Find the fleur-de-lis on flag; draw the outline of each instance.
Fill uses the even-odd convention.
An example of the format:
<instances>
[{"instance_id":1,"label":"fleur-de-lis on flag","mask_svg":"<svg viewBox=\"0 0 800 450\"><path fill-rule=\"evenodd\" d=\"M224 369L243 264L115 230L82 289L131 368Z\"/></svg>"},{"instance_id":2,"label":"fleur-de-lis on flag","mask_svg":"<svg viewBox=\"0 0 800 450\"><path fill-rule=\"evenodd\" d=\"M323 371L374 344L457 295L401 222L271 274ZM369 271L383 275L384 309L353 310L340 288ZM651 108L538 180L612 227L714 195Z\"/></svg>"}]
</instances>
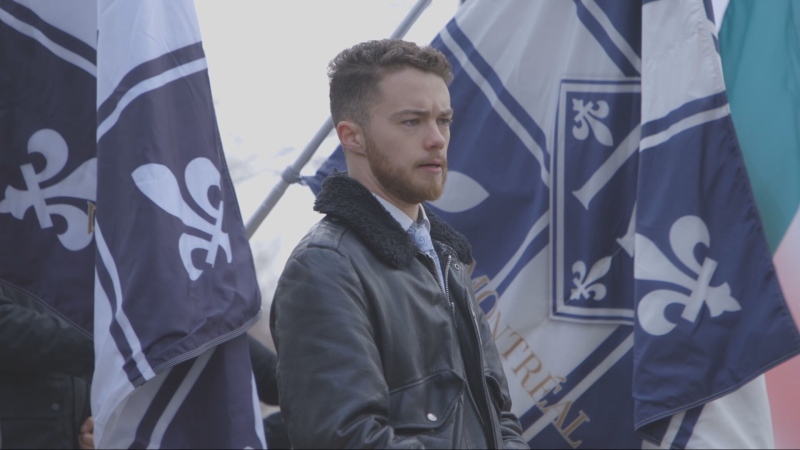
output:
<instances>
[{"instance_id":1,"label":"fleur-de-lis on flag","mask_svg":"<svg viewBox=\"0 0 800 450\"><path fill-rule=\"evenodd\" d=\"M576 261L571 268L576 277L572 279L575 286L571 291L570 300L577 300L582 298L600 300L606 296L607 290L603 284L595 282L605 275L610 270L612 257L608 256L600 259L594 264L588 274L586 272L586 264L582 261Z\"/></svg>"},{"instance_id":2,"label":"fleur-de-lis on flag","mask_svg":"<svg viewBox=\"0 0 800 450\"><path fill-rule=\"evenodd\" d=\"M463 212L472 209L488 198L489 194L478 182L468 175L454 170L448 171L448 179L442 196L438 199L431 202L432 205L444 211L452 213L459 212Z\"/></svg>"},{"instance_id":3,"label":"fleur-de-lis on flag","mask_svg":"<svg viewBox=\"0 0 800 450\"><path fill-rule=\"evenodd\" d=\"M221 247L229 264L232 260L231 246L228 234L222 231L222 221L224 214L223 201L216 209L210 202L208 196L209 189L214 186L220 187L220 173L209 159L200 157L191 161L187 166L185 172L186 186L193 200L207 213L213 218L214 222L209 222L193 211L190 205L182 198L178 182L172 172L166 166L154 163L142 165L132 172L132 176L137 187L152 201L167 212L178 218L187 226L208 234L210 239L184 233L179 238L178 249L185 268L191 280L197 280L204 271L194 266L191 255L194 250L202 249L207 252L205 262L213 267L217 256L217 250Z\"/></svg>"},{"instance_id":4,"label":"fleur-de-lis on flag","mask_svg":"<svg viewBox=\"0 0 800 450\"><path fill-rule=\"evenodd\" d=\"M572 129L574 138L584 140L589 136L590 129L598 141L605 146L613 146L613 138L609 129L599 120L608 116L610 110L607 102L602 100L598 101L596 105L591 101L585 102L580 99L572 99L573 109L576 114L574 120L575 124Z\"/></svg>"},{"instance_id":5,"label":"fleur-de-lis on flag","mask_svg":"<svg viewBox=\"0 0 800 450\"><path fill-rule=\"evenodd\" d=\"M641 299L637 308L638 321L646 332L652 335L665 335L675 328L676 324L668 320L665 313L667 307L675 303L684 305L681 318L695 324L704 303L708 307L711 317L717 317L726 312L739 311L741 307L737 300L731 296L731 291L727 282L717 286L709 286L718 264L716 260L707 257L701 262L696 259L694 250L698 243L710 248L710 235L706 224L698 216L684 216L676 221L671 228L669 236L670 244L676 257L693 272L694 276L687 275L673 264L650 239L640 234L636 234L636 260L634 273L635 279L661 281L681 286L690 291L689 295L673 290L661 289L650 292Z\"/></svg>"},{"instance_id":6,"label":"fleur-de-lis on flag","mask_svg":"<svg viewBox=\"0 0 800 450\"><path fill-rule=\"evenodd\" d=\"M57 236L64 247L72 251L78 251L88 246L93 238L88 226L89 220L87 213L75 206L54 200L61 198L76 198L94 202L96 195L96 157L87 160L60 182L46 187L41 185L59 174L67 164L69 153L67 143L59 133L51 129L43 129L36 132L29 138L27 149L29 154L38 153L45 157L45 166L41 172L36 173L33 164L25 164L20 167L27 190L20 190L7 185L4 199L0 200L0 213L9 213L17 219L22 220L27 210L33 207L41 229L53 228L52 215L62 216L66 222L66 230Z\"/></svg>"}]
</instances>

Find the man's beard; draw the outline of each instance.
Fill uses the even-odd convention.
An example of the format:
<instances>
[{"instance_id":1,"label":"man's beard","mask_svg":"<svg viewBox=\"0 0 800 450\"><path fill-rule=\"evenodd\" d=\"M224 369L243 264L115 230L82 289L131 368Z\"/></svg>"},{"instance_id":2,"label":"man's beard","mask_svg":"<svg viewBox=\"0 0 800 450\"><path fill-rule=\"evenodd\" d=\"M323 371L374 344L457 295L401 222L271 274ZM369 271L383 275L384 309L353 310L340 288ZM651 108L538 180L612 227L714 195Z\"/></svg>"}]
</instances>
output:
<instances>
[{"instance_id":1,"label":"man's beard","mask_svg":"<svg viewBox=\"0 0 800 450\"><path fill-rule=\"evenodd\" d=\"M437 200L443 193L447 175L447 159L442 158L441 169L441 182L438 182L437 178L433 177L427 182L420 182L412 176L413 167L405 168L393 168L384 154L379 151L373 139L366 133L366 153L371 170L376 179L388 193L409 204L419 204L425 201Z\"/></svg>"}]
</instances>

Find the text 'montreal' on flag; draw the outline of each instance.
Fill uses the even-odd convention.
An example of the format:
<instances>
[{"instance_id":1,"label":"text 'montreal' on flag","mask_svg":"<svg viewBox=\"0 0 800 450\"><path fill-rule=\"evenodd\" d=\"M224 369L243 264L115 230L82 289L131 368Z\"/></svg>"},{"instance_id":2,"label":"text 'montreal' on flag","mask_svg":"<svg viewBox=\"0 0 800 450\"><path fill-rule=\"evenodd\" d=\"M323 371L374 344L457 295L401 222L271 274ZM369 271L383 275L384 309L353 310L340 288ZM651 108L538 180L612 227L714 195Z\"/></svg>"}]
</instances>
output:
<instances>
[{"instance_id":1,"label":"text 'montreal' on flag","mask_svg":"<svg viewBox=\"0 0 800 450\"><path fill-rule=\"evenodd\" d=\"M450 87L454 114L448 158L449 176L444 195L431 206L470 239L476 261L472 274L477 297L487 315L506 371L515 409L532 447L559 448L709 448L762 448L772 446L772 433L763 372L800 352L800 338L782 296L730 118L710 2L690 1L607 2L592 0L552 2L497 2L474 0L465 3L432 43L452 61L455 77ZM340 148L308 183L314 190L334 167L345 170Z\"/></svg>"}]
</instances>

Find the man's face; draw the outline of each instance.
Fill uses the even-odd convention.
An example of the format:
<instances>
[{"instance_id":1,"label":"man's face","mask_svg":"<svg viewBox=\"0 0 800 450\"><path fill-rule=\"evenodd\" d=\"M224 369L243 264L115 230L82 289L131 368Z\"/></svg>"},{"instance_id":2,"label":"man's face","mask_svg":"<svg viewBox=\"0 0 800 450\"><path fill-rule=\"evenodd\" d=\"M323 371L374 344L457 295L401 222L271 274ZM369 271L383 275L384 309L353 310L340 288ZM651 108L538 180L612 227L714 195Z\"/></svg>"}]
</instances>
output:
<instances>
[{"instance_id":1,"label":"man's face","mask_svg":"<svg viewBox=\"0 0 800 450\"><path fill-rule=\"evenodd\" d=\"M447 171L446 155L450 137L450 124L452 116L449 91L444 81L437 75L410 68L406 68L385 76L379 85L380 95L370 110L370 123L365 129L365 150L371 173L369 177L372 190L401 208L439 198L443 192Z\"/></svg>"}]
</instances>

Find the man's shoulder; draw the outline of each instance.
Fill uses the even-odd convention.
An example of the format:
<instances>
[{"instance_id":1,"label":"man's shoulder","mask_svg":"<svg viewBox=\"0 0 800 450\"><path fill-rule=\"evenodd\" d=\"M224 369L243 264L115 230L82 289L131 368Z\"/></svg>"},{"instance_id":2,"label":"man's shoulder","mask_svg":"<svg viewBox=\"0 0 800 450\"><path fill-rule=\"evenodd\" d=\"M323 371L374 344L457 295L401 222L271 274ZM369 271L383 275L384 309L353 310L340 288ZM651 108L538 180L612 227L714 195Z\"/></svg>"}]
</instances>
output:
<instances>
[{"instance_id":1,"label":"man's shoulder","mask_svg":"<svg viewBox=\"0 0 800 450\"><path fill-rule=\"evenodd\" d=\"M341 244L348 234L349 228L344 222L332 216L326 216L311 227L307 233L296 246L293 253L296 254L301 251L309 249L325 249L329 250L340 251L342 246Z\"/></svg>"},{"instance_id":2,"label":"man's shoulder","mask_svg":"<svg viewBox=\"0 0 800 450\"><path fill-rule=\"evenodd\" d=\"M311 247L337 249L343 237L346 233L348 228L344 223L332 216L326 216L311 228L307 235L307 247Z\"/></svg>"},{"instance_id":3,"label":"man's shoulder","mask_svg":"<svg viewBox=\"0 0 800 450\"><path fill-rule=\"evenodd\" d=\"M384 222L371 220L368 216L342 216L331 213L312 227L293 252L293 257L313 257L313 252L331 250L348 259L352 259L354 264L374 264L381 263L396 268L406 267L414 257L416 247L406 232L387 214L388 221Z\"/></svg>"}]
</instances>

